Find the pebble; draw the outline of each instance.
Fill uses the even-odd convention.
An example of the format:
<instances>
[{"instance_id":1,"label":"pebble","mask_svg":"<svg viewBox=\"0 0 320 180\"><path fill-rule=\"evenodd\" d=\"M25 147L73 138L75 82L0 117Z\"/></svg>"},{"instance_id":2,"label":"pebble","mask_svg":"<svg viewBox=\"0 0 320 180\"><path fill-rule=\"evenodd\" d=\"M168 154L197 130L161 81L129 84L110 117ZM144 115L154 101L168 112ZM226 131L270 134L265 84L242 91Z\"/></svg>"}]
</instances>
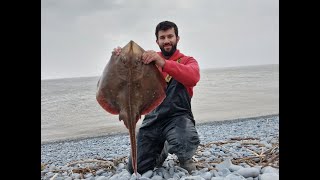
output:
<instances>
[{"instance_id":1,"label":"pebble","mask_svg":"<svg viewBox=\"0 0 320 180\"><path fill-rule=\"evenodd\" d=\"M45 164L45 169L41 171L41 180L49 180L55 175L55 180L64 179L70 180L77 179L104 180L174 180L239 180L243 179L252 180L279 180L279 168L270 166L263 167L259 164L260 158L253 158L251 165L246 162L234 163L236 159L255 156L254 152L259 154L275 147L279 142L279 115L272 115L274 116L253 118L230 121L216 122L196 125L201 143L194 157L198 168L190 174L184 169L178 166L178 162L177 157L171 153L161 167L150 170L141 175L138 172L138 177L134 174L130 174L125 168L128 161L127 157L130 153L129 135L123 134L110 136L60 142L41 144L41 163ZM107 166L93 162L89 163L82 163L89 159L95 159L105 163L107 159L114 164ZM79 160L79 163L68 166L68 164ZM237 140L233 142L231 138L242 138L242 140ZM89 168L93 171L85 171L85 168ZM274 151L278 152L280 148L275 148ZM254 138L249 140L243 140L246 138ZM229 142L224 144L218 144L222 142ZM251 167L253 162L257 164ZM82 168L83 172L78 171ZM261 147L255 144L263 145Z\"/></svg>"}]
</instances>

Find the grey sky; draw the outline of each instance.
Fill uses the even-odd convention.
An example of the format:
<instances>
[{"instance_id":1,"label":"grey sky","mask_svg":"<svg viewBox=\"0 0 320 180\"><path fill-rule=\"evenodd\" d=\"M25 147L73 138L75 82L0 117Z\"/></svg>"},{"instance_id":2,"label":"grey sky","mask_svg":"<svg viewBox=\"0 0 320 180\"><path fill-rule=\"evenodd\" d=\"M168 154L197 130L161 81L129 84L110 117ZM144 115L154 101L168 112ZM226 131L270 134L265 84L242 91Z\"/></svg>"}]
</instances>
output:
<instances>
[{"instance_id":1,"label":"grey sky","mask_svg":"<svg viewBox=\"0 0 320 180\"><path fill-rule=\"evenodd\" d=\"M146 50L151 49L159 51L154 34L156 25L161 21L168 20L175 22L178 26L180 39L178 47L183 54L192 56L198 61L201 69L234 66L269 64L279 64L279 0L163 0L157 1L143 0L41 0L41 79L73 77L100 76L110 57L114 47L126 45L132 39Z\"/></svg>"}]
</instances>

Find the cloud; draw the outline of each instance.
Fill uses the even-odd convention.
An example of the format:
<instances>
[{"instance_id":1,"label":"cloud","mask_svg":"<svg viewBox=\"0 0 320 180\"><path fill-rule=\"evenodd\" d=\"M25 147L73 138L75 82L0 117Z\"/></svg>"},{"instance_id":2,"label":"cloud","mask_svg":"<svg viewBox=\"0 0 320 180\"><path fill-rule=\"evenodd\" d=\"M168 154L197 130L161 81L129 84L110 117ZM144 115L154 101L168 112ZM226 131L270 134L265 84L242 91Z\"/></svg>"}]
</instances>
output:
<instances>
[{"instance_id":1,"label":"cloud","mask_svg":"<svg viewBox=\"0 0 320 180\"><path fill-rule=\"evenodd\" d=\"M158 50L154 33L156 25L162 20L170 20L178 24L181 39L178 46L183 53L195 57L199 62L201 68L221 67L235 65L241 65L278 63L279 5L278 0L261 0L257 1L249 0L178 0L174 1L166 0L159 1L141 0L132 1L124 0L41 0L41 58L42 78L81 76L91 76L100 75L114 47L124 45L131 40L138 42L144 49L151 49Z\"/></svg>"}]
</instances>

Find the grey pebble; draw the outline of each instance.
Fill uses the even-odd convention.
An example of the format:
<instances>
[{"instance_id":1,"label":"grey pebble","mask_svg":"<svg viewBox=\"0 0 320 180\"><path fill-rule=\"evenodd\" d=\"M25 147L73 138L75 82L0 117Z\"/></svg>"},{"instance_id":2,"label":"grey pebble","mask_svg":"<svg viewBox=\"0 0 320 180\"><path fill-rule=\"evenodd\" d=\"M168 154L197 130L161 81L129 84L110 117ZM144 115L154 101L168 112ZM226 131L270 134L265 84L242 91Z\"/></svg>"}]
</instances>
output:
<instances>
[{"instance_id":1,"label":"grey pebble","mask_svg":"<svg viewBox=\"0 0 320 180\"><path fill-rule=\"evenodd\" d=\"M223 177L212 177L211 180L225 180L225 178Z\"/></svg>"},{"instance_id":2,"label":"grey pebble","mask_svg":"<svg viewBox=\"0 0 320 180\"><path fill-rule=\"evenodd\" d=\"M275 173L279 174L279 170L276 169L270 166L267 166L261 169L262 174L263 173Z\"/></svg>"},{"instance_id":3,"label":"grey pebble","mask_svg":"<svg viewBox=\"0 0 320 180\"><path fill-rule=\"evenodd\" d=\"M240 169L244 167L238 165L234 165L232 164L229 168L230 171L233 172L239 170Z\"/></svg>"},{"instance_id":4,"label":"grey pebble","mask_svg":"<svg viewBox=\"0 0 320 180\"><path fill-rule=\"evenodd\" d=\"M233 173L228 175L225 177L225 180L246 180L246 178L237 173Z\"/></svg>"},{"instance_id":5,"label":"grey pebble","mask_svg":"<svg viewBox=\"0 0 320 180\"><path fill-rule=\"evenodd\" d=\"M169 179L173 177L166 171L164 171L163 174L164 179Z\"/></svg>"},{"instance_id":6,"label":"grey pebble","mask_svg":"<svg viewBox=\"0 0 320 180\"><path fill-rule=\"evenodd\" d=\"M64 180L66 178L61 177L58 177L54 178L54 180Z\"/></svg>"},{"instance_id":7,"label":"grey pebble","mask_svg":"<svg viewBox=\"0 0 320 180\"><path fill-rule=\"evenodd\" d=\"M262 180L279 180L279 175L276 173L265 173L261 175L260 175L259 179Z\"/></svg>"},{"instance_id":8,"label":"grey pebble","mask_svg":"<svg viewBox=\"0 0 320 180\"><path fill-rule=\"evenodd\" d=\"M95 179L96 180L106 180L108 179L104 176L101 176Z\"/></svg>"},{"instance_id":9,"label":"grey pebble","mask_svg":"<svg viewBox=\"0 0 320 180\"><path fill-rule=\"evenodd\" d=\"M142 177L145 177L150 178L152 176L153 172L154 171L150 170L148 171L143 174L142 173Z\"/></svg>"},{"instance_id":10,"label":"grey pebble","mask_svg":"<svg viewBox=\"0 0 320 180\"><path fill-rule=\"evenodd\" d=\"M60 170L64 171L55 179L81 179L81 175L77 173L71 173L71 170L83 167L88 167L96 170L96 174L88 173L84 173L84 178L92 180L113 180L117 179L122 180L137 180L136 176L128 172L125 167L128 162L127 158L130 153L130 145L128 133L112 136L96 137L87 139L67 141L64 142L41 144L41 163L47 164L46 169L41 172L41 179L45 180L49 179L55 175L54 170ZM161 167L147 172L142 175L138 174L141 180L159 180L157 179L176 180L180 179L189 180L233 180L246 178L249 180L270 180L279 179L279 169L269 166L262 168L258 166L252 167L245 163L236 164L232 164L231 159L254 155L241 145L240 140L233 143L229 143L221 145L212 144L212 146L201 150L202 152L194 156L194 160L201 163L201 167L189 174L186 170L177 165L177 157L171 153ZM227 141L234 137L256 137L260 143L265 145L264 151L276 143L278 143L279 129L278 130L279 120L278 116L273 116L266 121L264 118L248 120L239 120L224 122L217 122L197 126L198 133L202 144L213 142ZM89 159L95 159L100 158L112 161L116 158L124 158L123 161L119 163L115 169L108 169L100 167L93 163L85 164L78 164L71 167L66 165L67 163ZM261 152L261 148L253 145L247 148L249 148L257 152ZM212 161L220 160L223 159L221 163ZM256 161L261 161L257 157Z\"/></svg>"},{"instance_id":11,"label":"grey pebble","mask_svg":"<svg viewBox=\"0 0 320 180\"><path fill-rule=\"evenodd\" d=\"M205 180L203 177L199 176L190 176L186 177L180 179L182 180Z\"/></svg>"},{"instance_id":12,"label":"grey pebble","mask_svg":"<svg viewBox=\"0 0 320 180\"><path fill-rule=\"evenodd\" d=\"M249 168L242 168L237 171L236 172L242 176L246 178L249 177L257 177L260 173L258 169L256 168L251 167Z\"/></svg>"},{"instance_id":13,"label":"grey pebble","mask_svg":"<svg viewBox=\"0 0 320 180\"><path fill-rule=\"evenodd\" d=\"M204 156L211 156L211 152L207 151L205 151L201 154Z\"/></svg>"},{"instance_id":14,"label":"grey pebble","mask_svg":"<svg viewBox=\"0 0 320 180\"><path fill-rule=\"evenodd\" d=\"M151 180L162 180L163 179L162 176L156 175L152 177Z\"/></svg>"},{"instance_id":15,"label":"grey pebble","mask_svg":"<svg viewBox=\"0 0 320 180\"><path fill-rule=\"evenodd\" d=\"M175 174L174 173L173 178L178 180L178 179L182 178L178 175L180 174Z\"/></svg>"},{"instance_id":16,"label":"grey pebble","mask_svg":"<svg viewBox=\"0 0 320 180\"><path fill-rule=\"evenodd\" d=\"M143 177L139 178L139 180L151 180L151 179L146 177Z\"/></svg>"},{"instance_id":17,"label":"grey pebble","mask_svg":"<svg viewBox=\"0 0 320 180\"><path fill-rule=\"evenodd\" d=\"M172 167L169 169L169 173L172 177L174 175L174 171L175 173L174 167Z\"/></svg>"},{"instance_id":18,"label":"grey pebble","mask_svg":"<svg viewBox=\"0 0 320 180\"><path fill-rule=\"evenodd\" d=\"M216 166L216 170L217 168L220 172L222 169L229 169L229 168L232 164L231 160L229 159L227 159L225 160L219 164L217 165Z\"/></svg>"},{"instance_id":19,"label":"grey pebble","mask_svg":"<svg viewBox=\"0 0 320 180\"><path fill-rule=\"evenodd\" d=\"M89 173L84 175L85 178L88 178L94 175L91 173Z\"/></svg>"},{"instance_id":20,"label":"grey pebble","mask_svg":"<svg viewBox=\"0 0 320 180\"><path fill-rule=\"evenodd\" d=\"M73 173L71 177L75 179L80 179L81 177L81 175L77 173Z\"/></svg>"},{"instance_id":21,"label":"grey pebble","mask_svg":"<svg viewBox=\"0 0 320 180\"><path fill-rule=\"evenodd\" d=\"M189 174L187 170L183 168L182 168L179 166L175 166L176 169L184 173L185 174Z\"/></svg>"},{"instance_id":22,"label":"grey pebble","mask_svg":"<svg viewBox=\"0 0 320 180\"><path fill-rule=\"evenodd\" d=\"M119 174L115 174L109 179L112 180L118 180L119 178Z\"/></svg>"},{"instance_id":23,"label":"grey pebble","mask_svg":"<svg viewBox=\"0 0 320 180\"><path fill-rule=\"evenodd\" d=\"M223 177L224 175L224 177L231 173L229 169L227 168L225 168L221 170L222 174Z\"/></svg>"},{"instance_id":24,"label":"grey pebble","mask_svg":"<svg viewBox=\"0 0 320 180\"><path fill-rule=\"evenodd\" d=\"M96 171L96 175L100 176L101 174L105 172L105 170L101 169L100 169Z\"/></svg>"},{"instance_id":25,"label":"grey pebble","mask_svg":"<svg viewBox=\"0 0 320 180\"><path fill-rule=\"evenodd\" d=\"M206 180L210 180L212 176L213 175L209 172L206 172L200 175L200 176Z\"/></svg>"}]
</instances>

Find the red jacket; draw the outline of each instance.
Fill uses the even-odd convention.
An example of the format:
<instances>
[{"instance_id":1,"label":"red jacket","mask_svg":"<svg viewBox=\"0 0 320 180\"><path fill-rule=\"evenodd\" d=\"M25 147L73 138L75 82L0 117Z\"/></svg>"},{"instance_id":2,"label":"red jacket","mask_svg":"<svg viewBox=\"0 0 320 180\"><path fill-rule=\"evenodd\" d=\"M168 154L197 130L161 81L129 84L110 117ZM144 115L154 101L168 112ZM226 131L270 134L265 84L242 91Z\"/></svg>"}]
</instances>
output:
<instances>
[{"instance_id":1,"label":"red jacket","mask_svg":"<svg viewBox=\"0 0 320 180\"><path fill-rule=\"evenodd\" d=\"M193 57L183 55L179 50L176 50L176 51L168 60L164 58L164 57L161 52L157 53L166 60L165 64L163 68L159 68L159 69L162 73L165 79L168 73L173 78L184 85L186 88L191 98L193 95L193 88L197 83L200 79L200 75L198 63ZM176 62L180 57L181 59L180 63Z\"/></svg>"}]
</instances>

